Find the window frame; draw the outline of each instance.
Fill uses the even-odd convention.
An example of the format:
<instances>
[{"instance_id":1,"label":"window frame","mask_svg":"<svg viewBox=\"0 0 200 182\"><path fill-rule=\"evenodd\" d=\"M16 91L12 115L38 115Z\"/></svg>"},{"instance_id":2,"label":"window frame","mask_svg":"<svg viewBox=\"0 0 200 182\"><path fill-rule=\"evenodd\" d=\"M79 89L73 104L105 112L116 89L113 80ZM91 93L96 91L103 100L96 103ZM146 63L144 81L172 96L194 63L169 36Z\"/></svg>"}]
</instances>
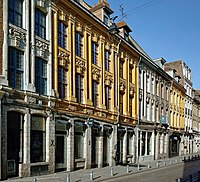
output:
<instances>
[{"instance_id":1,"label":"window frame","mask_svg":"<svg viewBox=\"0 0 200 182\"><path fill-rule=\"evenodd\" d=\"M15 48L11 47L9 47L8 54L8 76L9 86L11 86L13 88L22 90L24 86L24 53L21 51ZM17 75L20 75L21 78L17 79ZM13 73L13 78L11 75L11 70ZM11 52L12 50L12 54ZM17 81L18 80L20 81Z\"/></svg>"},{"instance_id":2,"label":"window frame","mask_svg":"<svg viewBox=\"0 0 200 182\"><path fill-rule=\"evenodd\" d=\"M58 46L64 49L67 49L67 27L62 21L58 21L57 27L58 26L57 28L58 32Z\"/></svg>"},{"instance_id":3,"label":"window frame","mask_svg":"<svg viewBox=\"0 0 200 182\"><path fill-rule=\"evenodd\" d=\"M8 19L9 23L10 23L22 28L23 24L23 0L9 0L8 3ZM12 13L12 17L11 15Z\"/></svg>"},{"instance_id":4,"label":"window frame","mask_svg":"<svg viewBox=\"0 0 200 182\"><path fill-rule=\"evenodd\" d=\"M110 52L107 50L105 50L104 59L105 69L106 71L110 71Z\"/></svg>"},{"instance_id":5,"label":"window frame","mask_svg":"<svg viewBox=\"0 0 200 182\"><path fill-rule=\"evenodd\" d=\"M58 67L58 88L59 98L62 99L66 99L67 97L67 86L68 88L67 79L67 69L63 68L65 67L59 66Z\"/></svg>"},{"instance_id":6,"label":"window frame","mask_svg":"<svg viewBox=\"0 0 200 182\"><path fill-rule=\"evenodd\" d=\"M46 14L38 8L35 8L35 34L40 37L44 39L46 39Z\"/></svg>"},{"instance_id":7,"label":"window frame","mask_svg":"<svg viewBox=\"0 0 200 182\"><path fill-rule=\"evenodd\" d=\"M98 47L97 43L93 42L92 43L92 49L91 47L92 53L92 64L98 65L96 64L98 64Z\"/></svg>"},{"instance_id":8,"label":"window frame","mask_svg":"<svg viewBox=\"0 0 200 182\"><path fill-rule=\"evenodd\" d=\"M77 103L83 103L83 94L84 90L83 83L83 76L80 74L76 73L75 78L76 93L76 99Z\"/></svg>"},{"instance_id":9,"label":"window frame","mask_svg":"<svg viewBox=\"0 0 200 182\"><path fill-rule=\"evenodd\" d=\"M35 84L36 92L42 95L46 95L47 93L47 62L43 59L39 57L36 57L35 60ZM37 79L39 80L37 83Z\"/></svg>"},{"instance_id":10,"label":"window frame","mask_svg":"<svg viewBox=\"0 0 200 182\"><path fill-rule=\"evenodd\" d=\"M75 52L76 56L82 57L83 55L83 35L81 33L77 32L75 32Z\"/></svg>"}]
</instances>

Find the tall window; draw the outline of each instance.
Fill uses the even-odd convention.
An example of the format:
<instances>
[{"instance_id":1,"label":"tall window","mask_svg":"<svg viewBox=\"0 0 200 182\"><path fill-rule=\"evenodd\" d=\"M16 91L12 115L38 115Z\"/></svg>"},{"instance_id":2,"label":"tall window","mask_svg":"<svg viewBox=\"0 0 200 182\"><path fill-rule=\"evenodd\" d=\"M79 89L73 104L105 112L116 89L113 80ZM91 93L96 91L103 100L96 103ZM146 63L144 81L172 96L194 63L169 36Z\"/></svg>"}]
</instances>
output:
<instances>
[{"instance_id":1,"label":"tall window","mask_svg":"<svg viewBox=\"0 0 200 182\"><path fill-rule=\"evenodd\" d=\"M61 48L67 49L66 38L67 38L66 29L67 28L65 24L63 22L59 21L58 24L58 46L63 47Z\"/></svg>"},{"instance_id":2,"label":"tall window","mask_svg":"<svg viewBox=\"0 0 200 182\"><path fill-rule=\"evenodd\" d=\"M76 55L82 57L83 53L83 41L82 43L83 36L78 32L76 32L75 37L75 51Z\"/></svg>"},{"instance_id":3,"label":"tall window","mask_svg":"<svg viewBox=\"0 0 200 182\"><path fill-rule=\"evenodd\" d=\"M119 77L123 78L123 63L124 62L120 61L120 65L118 66L120 66L119 71Z\"/></svg>"},{"instance_id":4,"label":"tall window","mask_svg":"<svg viewBox=\"0 0 200 182\"><path fill-rule=\"evenodd\" d=\"M98 62L98 47L96 43L94 42L92 42L92 62L93 64L97 64Z\"/></svg>"},{"instance_id":5,"label":"tall window","mask_svg":"<svg viewBox=\"0 0 200 182\"><path fill-rule=\"evenodd\" d=\"M46 14L40 10L36 8L35 11L35 34L40 37L45 39L46 37Z\"/></svg>"},{"instance_id":6,"label":"tall window","mask_svg":"<svg viewBox=\"0 0 200 182\"><path fill-rule=\"evenodd\" d=\"M23 72L24 74L23 65L23 58L24 60L23 52L11 47L9 47L8 58L8 76L9 86L11 86L13 88L19 89L23 89Z\"/></svg>"},{"instance_id":7,"label":"tall window","mask_svg":"<svg viewBox=\"0 0 200 182\"><path fill-rule=\"evenodd\" d=\"M92 83L92 98L93 106L96 107L97 107L98 103L98 87L97 82L93 80Z\"/></svg>"},{"instance_id":8,"label":"tall window","mask_svg":"<svg viewBox=\"0 0 200 182\"><path fill-rule=\"evenodd\" d=\"M41 116L39 116L33 115L31 119L31 145L30 143L31 149L30 156L31 162L41 162L45 161L46 148L46 144L45 129L46 128L45 123L45 118Z\"/></svg>"},{"instance_id":9,"label":"tall window","mask_svg":"<svg viewBox=\"0 0 200 182\"><path fill-rule=\"evenodd\" d=\"M123 115L123 94L120 94L119 97L119 104L120 114Z\"/></svg>"},{"instance_id":10,"label":"tall window","mask_svg":"<svg viewBox=\"0 0 200 182\"><path fill-rule=\"evenodd\" d=\"M129 98L129 109L130 115L132 118L132 98Z\"/></svg>"},{"instance_id":11,"label":"tall window","mask_svg":"<svg viewBox=\"0 0 200 182\"><path fill-rule=\"evenodd\" d=\"M105 86L105 105L107 110L109 110L111 105L111 93L109 92L111 92L109 87L107 86Z\"/></svg>"},{"instance_id":12,"label":"tall window","mask_svg":"<svg viewBox=\"0 0 200 182\"><path fill-rule=\"evenodd\" d=\"M107 50L105 50L105 59L104 57L105 61L105 69L106 71L110 71L110 52Z\"/></svg>"},{"instance_id":13,"label":"tall window","mask_svg":"<svg viewBox=\"0 0 200 182\"><path fill-rule=\"evenodd\" d=\"M22 23L23 9L23 0L10 0L8 1L9 5L8 10L8 15L9 23L11 23L19 27L22 27Z\"/></svg>"},{"instance_id":14,"label":"tall window","mask_svg":"<svg viewBox=\"0 0 200 182\"><path fill-rule=\"evenodd\" d=\"M45 95L47 94L47 65L46 61L40 58L36 57L35 64L35 82L36 92L40 94Z\"/></svg>"},{"instance_id":15,"label":"tall window","mask_svg":"<svg viewBox=\"0 0 200 182\"><path fill-rule=\"evenodd\" d=\"M78 103L83 103L83 77L79 74L76 73L76 98Z\"/></svg>"},{"instance_id":16,"label":"tall window","mask_svg":"<svg viewBox=\"0 0 200 182\"><path fill-rule=\"evenodd\" d=\"M58 72L58 86L59 98L64 99L67 97L67 70L64 68L60 66L59 65Z\"/></svg>"},{"instance_id":17,"label":"tall window","mask_svg":"<svg viewBox=\"0 0 200 182\"><path fill-rule=\"evenodd\" d=\"M129 81L131 84L133 80L132 77L132 73L133 69L131 67L129 70Z\"/></svg>"}]
</instances>

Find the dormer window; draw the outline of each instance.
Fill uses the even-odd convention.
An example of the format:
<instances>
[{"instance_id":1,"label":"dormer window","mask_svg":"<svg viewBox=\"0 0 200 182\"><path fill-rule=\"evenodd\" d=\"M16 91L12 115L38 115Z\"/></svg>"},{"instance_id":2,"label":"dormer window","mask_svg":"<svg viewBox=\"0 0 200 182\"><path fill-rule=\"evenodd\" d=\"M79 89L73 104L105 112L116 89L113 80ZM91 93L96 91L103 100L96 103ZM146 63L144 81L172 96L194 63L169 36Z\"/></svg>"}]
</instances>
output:
<instances>
[{"instance_id":1,"label":"dormer window","mask_svg":"<svg viewBox=\"0 0 200 182\"><path fill-rule=\"evenodd\" d=\"M108 24L109 22L109 20L107 15L104 15L104 20L103 20L106 25L110 25Z\"/></svg>"}]
</instances>

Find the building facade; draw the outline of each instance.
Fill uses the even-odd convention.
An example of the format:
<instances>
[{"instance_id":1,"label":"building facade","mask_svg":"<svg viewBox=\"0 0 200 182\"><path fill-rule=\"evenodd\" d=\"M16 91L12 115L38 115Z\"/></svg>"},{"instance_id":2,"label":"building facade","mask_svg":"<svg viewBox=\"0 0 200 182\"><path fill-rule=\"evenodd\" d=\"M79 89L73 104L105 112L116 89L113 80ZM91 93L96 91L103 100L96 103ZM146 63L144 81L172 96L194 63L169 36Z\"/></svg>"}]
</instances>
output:
<instances>
[{"instance_id":1,"label":"building facade","mask_svg":"<svg viewBox=\"0 0 200 182\"><path fill-rule=\"evenodd\" d=\"M130 35L131 29L124 21L114 23L111 17L113 12L106 0L98 0L97 5L91 6L82 0L61 0L57 1L45 0L5 0L0 2L0 61L0 135L1 139L0 146L0 180L18 176L23 177L53 173L59 171L72 171L78 169L109 166L138 162L144 160L151 160L189 153L180 151L182 141L184 150L186 145L185 141L191 139L190 135L185 131L183 140L181 134L184 127L191 129L191 100L190 91L191 85L190 74L185 69L184 75L189 87L187 105L185 120L183 110L186 106L184 101L185 91L178 81L164 70L165 60L161 58L153 61L135 41ZM193 117L193 132L197 132L199 122L198 118L199 102L195 101ZM194 140L197 143L193 150L197 152L199 139L197 136Z\"/></svg>"}]
</instances>

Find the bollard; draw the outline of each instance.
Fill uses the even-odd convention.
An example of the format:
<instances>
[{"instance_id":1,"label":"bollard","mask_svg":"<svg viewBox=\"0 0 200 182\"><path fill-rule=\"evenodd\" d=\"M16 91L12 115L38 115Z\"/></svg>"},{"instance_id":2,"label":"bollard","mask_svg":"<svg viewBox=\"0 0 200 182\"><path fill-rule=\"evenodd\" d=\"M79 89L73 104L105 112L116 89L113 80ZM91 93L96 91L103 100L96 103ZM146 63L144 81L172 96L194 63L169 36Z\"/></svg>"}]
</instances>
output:
<instances>
[{"instance_id":1,"label":"bollard","mask_svg":"<svg viewBox=\"0 0 200 182\"><path fill-rule=\"evenodd\" d=\"M150 164L148 162L148 168L150 168Z\"/></svg>"},{"instance_id":2,"label":"bollard","mask_svg":"<svg viewBox=\"0 0 200 182\"><path fill-rule=\"evenodd\" d=\"M138 162L138 167L137 165L138 171L140 170L140 166Z\"/></svg>"},{"instance_id":3,"label":"bollard","mask_svg":"<svg viewBox=\"0 0 200 182\"><path fill-rule=\"evenodd\" d=\"M177 182L181 182L181 178L179 178L178 177Z\"/></svg>"},{"instance_id":4,"label":"bollard","mask_svg":"<svg viewBox=\"0 0 200 182\"><path fill-rule=\"evenodd\" d=\"M110 172L111 176L114 176L113 172L113 168L112 166Z\"/></svg>"},{"instance_id":5,"label":"bollard","mask_svg":"<svg viewBox=\"0 0 200 182\"><path fill-rule=\"evenodd\" d=\"M184 157L184 161L186 161L186 157Z\"/></svg>"},{"instance_id":6,"label":"bollard","mask_svg":"<svg viewBox=\"0 0 200 182\"><path fill-rule=\"evenodd\" d=\"M200 171L198 171L198 181L200 181Z\"/></svg>"},{"instance_id":7,"label":"bollard","mask_svg":"<svg viewBox=\"0 0 200 182\"><path fill-rule=\"evenodd\" d=\"M157 167L159 167L159 163L157 161Z\"/></svg>"},{"instance_id":8,"label":"bollard","mask_svg":"<svg viewBox=\"0 0 200 182\"><path fill-rule=\"evenodd\" d=\"M36 182L38 180L35 178L31 180L33 181L31 182Z\"/></svg>"},{"instance_id":9,"label":"bollard","mask_svg":"<svg viewBox=\"0 0 200 182\"><path fill-rule=\"evenodd\" d=\"M127 173L129 173L129 165L127 165Z\"/></svg>"},{"instance_id":10,"label":"bollard","mask_svg":"<svg viewBox=\"0 0 200 182\"><path fill-rule=\"evenodd\" d=\"M189 175L189 182L192 182L192 175Z\"/></svg>"},{"instance_id":11,"label":"bollard","mask_svg":"<svg viewBox=\"0 0 200 182\"><path fill-rule=\"evenodd\" d=\"M177 159L176 158L175 163L177 163Z\"/></svg>"},{"instance_id":12,"label":"bollard","mask_svg":"<svg viewBox=\"0 0 200 182\"><path fill-rule=\"evenodd\" d=\"M164 165L166 165L166 161L164 161Z\"/></svg>"},{"instance_id":13,"label":"bollard","mask_svg":"<svg viewBox=\"0 0 200 182\"><path fill-rule=\"evenodd\" d=\"M92 182L93 178L93 171L91 171L90 175L90 179Z\"/></svg>"},{"instance_id":14,"label":"bollard","mask_svg":"<svg viewBox=\"0 0 200 182\"><path fill-rule=\"evenodd\" d=\"M172 162L170 159L170 164L171 166Z\"/></svg>"},{"instance_id":15,"label":"bollard","mask_svg":"<svg viewBox=\"0 0 200 182\"><path fill-rule=\"evenodd\" d=\"M70 182L70 175L71 174L67 173L67 177L66 182Z\"/></svg>"}]
</instances>

